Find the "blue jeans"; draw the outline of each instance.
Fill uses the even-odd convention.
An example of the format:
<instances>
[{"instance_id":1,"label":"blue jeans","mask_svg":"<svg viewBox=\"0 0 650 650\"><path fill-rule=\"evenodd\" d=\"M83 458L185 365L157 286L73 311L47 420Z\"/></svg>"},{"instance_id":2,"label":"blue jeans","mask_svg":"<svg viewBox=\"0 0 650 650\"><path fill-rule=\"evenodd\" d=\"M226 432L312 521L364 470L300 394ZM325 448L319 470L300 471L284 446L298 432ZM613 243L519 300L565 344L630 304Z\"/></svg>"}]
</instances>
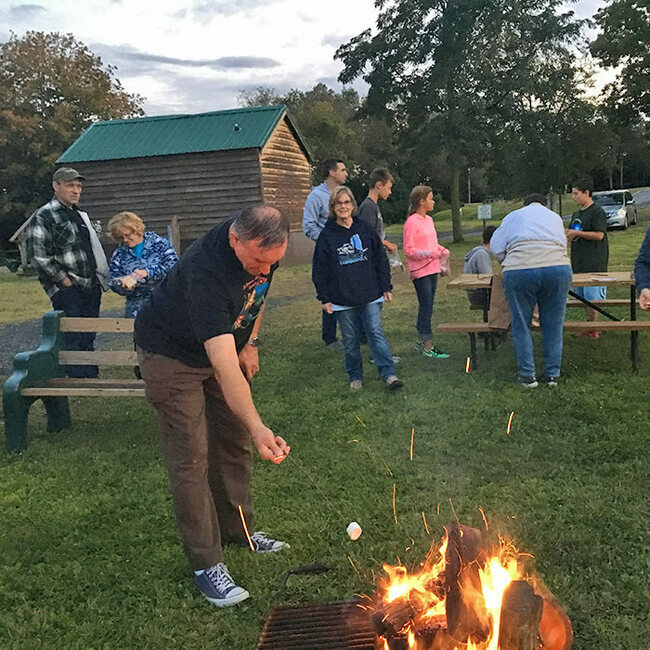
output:
<instances>
[{"instance_id":1,"label":"blue jeans","mask_svg":"<svg viewBox=\"0 0 650 650\"><path fill-rule=\"evenodd\" d=\"M419 304L416 325L416 329L420 340L425 341L432 339L432 330L431 323L433 311L433 306L438 280L438 274L433 274L412 280L415 289Z\"/></svg>"},{"instance_id":2,"label":"blue jeans","mask_svg":"<svg viewBox=\"0 0 650 650\"><path fill-rule=\"evenodd\" d=\"M562 357L563 329L567 297L572 279L571 267L567 265L503 271L503 286L511 314L511 324L514 347L520 376L535 376L532 339L530 329L534 305L538 305L543 342L544 374L550 377L559 377Z\"/></svg>"},{"instance_id":3,"label":"blue jeans","mask_svg":"<svg viewBox=\"0 0 650 650\"><path fill-rule=\"evenodd\" d=\"M322 310L322 339L326 346L336 341L336 324L337 322L335 314L330 314Z\"/></svg>"},{"instance_id":4,"label":"blue jeans","mask_svg":"<svg viewBox=\"0 0 650 650\"><path fill-rule=\"evenodd\" d=\"M384 335L381 322L382 303L369 303L365 305L335 312L341 331L345 362L345 369L350 381L361 380L363 376L362 360L360 346L363 334L365 333L371 350L372 356L381 378L385 380L395 373L390 347Z\"/></svg>"}]
</instances>

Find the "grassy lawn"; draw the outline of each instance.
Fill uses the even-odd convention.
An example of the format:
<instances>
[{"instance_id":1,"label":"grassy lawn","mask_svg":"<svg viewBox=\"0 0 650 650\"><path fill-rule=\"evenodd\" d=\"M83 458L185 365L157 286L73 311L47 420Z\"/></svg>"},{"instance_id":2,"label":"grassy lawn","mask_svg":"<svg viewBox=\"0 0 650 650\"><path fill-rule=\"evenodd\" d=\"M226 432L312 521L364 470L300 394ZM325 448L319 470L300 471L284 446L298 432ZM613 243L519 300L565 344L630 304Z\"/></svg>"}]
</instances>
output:
<instances>
[{"instance_id":1,"label":"grassy lawn","mask_svg":"<svg viewBox=\"0 0 650 650\"><path fill-rule=\"evenodd\" d=\"M340 600L371 591L385 561L416 567L453 517L450 501L462 522L481 527L480 505L490 520L490 532L500 531L536 557L535 569L563 604L574 625L576 650L639 650L647 647L649 498L647 388L650 381L650 337L641 334L641 370L631 374L628 334L607 334L598 342L565 336L563 379L557 389L526 390L513 385L516 369L510 340L486 357L481 350L479 369L464 373L468 339L460 334L439 337L437 344L452 355L447 361L428 360L413 351L416 299L405 272L395 276L395 301L384 310L385 329L406 387L395 395L386 393L368 362L363 391L350 393L339 353L325 352L320 342L320 315L306 266L280 269L262 331L262 371L254 383L255 400L266 422L293 445L292 455L280 466L257 462L254 483L258 526L291 542L290 551L258 557L242 549L226 550L226 561L235 578L252 593L250 600L224 612L212 607L194 592L174 522L166 476L160 460L155 413L142 399L72 399L73 428L56 434L46 434L41 404L33 406L29 430L30 447L22 456L0 457L0 648L192 648L249 650L255 646L266 611L279 604ZM646 228L610 233L611 269L630 269ZM481 317L468 309L463 293L447 289L444 279L436 295L435 322ZM322 576L292 576L284 590L278 591L281 576L288 568L320 561L335 568ZM451 246L454 276L462 270L462 256L477 240ZM24 296L29 283L1 277L0 290ZM349 541L344 528L355 519L365 530L358 542ZM415 430L414 459L409 461L410 428ZM392 485L396 486L397 525L392 510ZM426 536L420 513L425 512L432 535ZM513 410L512 433L506 436L506 423ZM624 289L611 289L611 295L627 295Z\"/></svg>"}]
</instances>

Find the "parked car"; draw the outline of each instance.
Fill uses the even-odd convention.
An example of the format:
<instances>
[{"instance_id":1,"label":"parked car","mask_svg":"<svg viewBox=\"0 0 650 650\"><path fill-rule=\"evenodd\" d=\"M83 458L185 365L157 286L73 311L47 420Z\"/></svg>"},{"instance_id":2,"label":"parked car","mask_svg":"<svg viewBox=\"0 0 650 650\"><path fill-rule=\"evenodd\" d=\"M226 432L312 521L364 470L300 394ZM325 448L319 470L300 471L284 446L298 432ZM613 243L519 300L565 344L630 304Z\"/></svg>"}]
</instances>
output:
<instances>
[{"instance_id":1,"label":"parked car","mask_svg":"<svg viewBox=\"0 0 650 650\"><path fill-rule=\"evenodd\" d=\"M637 224L637 207L631 193L626 190L613 190L609 191L601 191L593 193L593 199L596 204L603 208L607 216L607 228L618 227L625 229L630 225Z\"/></svg>"}]
</instances>

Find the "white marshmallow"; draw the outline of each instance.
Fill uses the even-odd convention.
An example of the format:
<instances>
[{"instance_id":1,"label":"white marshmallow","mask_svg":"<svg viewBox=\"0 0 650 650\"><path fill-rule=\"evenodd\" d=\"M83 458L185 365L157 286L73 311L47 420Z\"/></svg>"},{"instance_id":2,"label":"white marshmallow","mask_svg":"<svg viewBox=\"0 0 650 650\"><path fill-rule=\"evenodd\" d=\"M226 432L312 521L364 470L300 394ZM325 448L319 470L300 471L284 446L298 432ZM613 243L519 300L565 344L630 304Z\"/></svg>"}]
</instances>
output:
<instances>
[{"instance_id":1,"label":"white marshmallow","mask_svg":"<svg viewBox=\"0 0 650 650\"><path fill-rule=\"evenodd\" d=\"M347 527L346 531L351 540L357 540L360 536L362 534L362 530L359 524L355 521L352 521Z\"/></svg>"}]
</instances>

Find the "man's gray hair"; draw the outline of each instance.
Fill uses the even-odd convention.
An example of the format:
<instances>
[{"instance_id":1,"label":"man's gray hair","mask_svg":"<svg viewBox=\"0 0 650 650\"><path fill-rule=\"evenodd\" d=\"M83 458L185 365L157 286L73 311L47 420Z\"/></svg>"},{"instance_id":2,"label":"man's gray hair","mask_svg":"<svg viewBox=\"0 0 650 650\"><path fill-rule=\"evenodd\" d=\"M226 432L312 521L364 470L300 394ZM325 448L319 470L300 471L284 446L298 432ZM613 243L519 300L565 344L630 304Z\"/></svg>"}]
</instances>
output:
<instances>
[{"instance_id":1,"label":"man's gray hair","mask_svg":"<svg viewBox=\"0 0 650 650\"><path fill-rule=\"evenodd\" d=\"M235 219L231 226L233 230L242 241L259 241L260 248L273 248L283 245L287 241L289 234L289 221L277 209L264 205L257 205L243 210Z\"/></svg>"}]
</instances>

